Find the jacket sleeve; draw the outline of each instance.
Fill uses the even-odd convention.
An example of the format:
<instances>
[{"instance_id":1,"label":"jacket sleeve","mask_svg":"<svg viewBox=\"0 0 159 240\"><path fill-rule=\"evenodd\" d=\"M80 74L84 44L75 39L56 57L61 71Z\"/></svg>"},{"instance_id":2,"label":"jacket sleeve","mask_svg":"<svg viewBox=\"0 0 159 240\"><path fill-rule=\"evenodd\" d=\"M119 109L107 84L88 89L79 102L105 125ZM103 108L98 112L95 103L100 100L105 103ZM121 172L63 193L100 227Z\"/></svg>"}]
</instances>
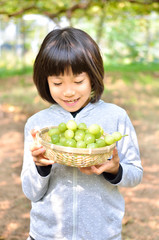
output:
<instances>
[{"instance_id":1,"label":"jacket sleeve","mask_svg":"<svg viewBox=\"0 0 159 240\"><path fill-rule=\"evenodd\" d=\"M23 191L27 198L34 202L35 202L41 199L45 194L48 188L49 181L50 177L50 173L46 176L41 176L38 172L37 168L34 162L30 151L30 147L33 142L33 139L30 133L31 128L30 130L26 123L25 127L24 138L24 153L22 170L21 175L22 187Z\"/></svg>"},{"instance_id":2,"label":"jacket sleeve","mask_svg":"<svg viewBox=\"0 0 159 240\"><path fill-rule=\"evenodd\" d=\"M123 187L133 187L137 185L141 182L143 174L143 169L141 163L140 154L139 149L138 142L135 130L127 114L122 122L121 120L119 125L118 123L118 131L120 131L124 136L124 134L128 134L128 136L124 137L119 141L117 143L117 147L120 160L120 163L123 171L122 172L122 176L121 181L116 185Z\"/></svg>"}]
</instances>

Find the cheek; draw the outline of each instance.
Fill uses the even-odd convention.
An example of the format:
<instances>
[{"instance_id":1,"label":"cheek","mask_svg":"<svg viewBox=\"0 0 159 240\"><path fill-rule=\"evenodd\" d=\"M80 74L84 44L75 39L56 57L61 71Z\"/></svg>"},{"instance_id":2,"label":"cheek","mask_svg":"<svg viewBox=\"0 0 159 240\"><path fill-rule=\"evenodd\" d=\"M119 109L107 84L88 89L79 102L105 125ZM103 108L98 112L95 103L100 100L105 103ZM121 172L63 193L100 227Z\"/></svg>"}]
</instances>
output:
<instances>
[{"instance_id":1,"label":"cheek","mask_svg":"<svg viewBox=\"0 0 159 240\"><path fill-rule=\"evenodd\" d=\"M86 95L90 95L91 91L91 87L90 84L87 84L87 85L84 90L86 94Z\"/></svg>"},{"instance_id":2,"label":"cheek","mask_svg":"<svg viewBox=\"0 0 159 240\"><path fill-rule=\"evenodd\" d=\"M82 85L80 89L82 91L86 93L87 94L89 94L91 91L91 87L90 83L85 83L87 84Z\"/></svg>"},{"instance_id":3,"label":"cheek","mask_svg":"<svg viewBox=\"0 0 159 240\"><path fill-rule=\"evenodd\" d=\"M55 97L59 94L58 91L59 93L58 89L56 89L52 87L51 89L50 87L50 92L52 97L54 98Z\"/></svg>"}]
</instances>

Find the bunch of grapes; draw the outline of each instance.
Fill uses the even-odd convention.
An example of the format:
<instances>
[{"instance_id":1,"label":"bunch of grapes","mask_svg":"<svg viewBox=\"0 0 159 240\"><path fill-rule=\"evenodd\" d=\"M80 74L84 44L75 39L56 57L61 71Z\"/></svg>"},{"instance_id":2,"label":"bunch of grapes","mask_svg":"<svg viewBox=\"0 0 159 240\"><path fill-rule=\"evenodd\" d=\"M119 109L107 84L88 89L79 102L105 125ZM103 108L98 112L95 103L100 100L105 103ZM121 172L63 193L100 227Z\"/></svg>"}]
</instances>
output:
<instances>
[{"instance_id":1,"label":"bunch of grapes","mask_svg":"<svg viewBox=\"0 0 159 240\"><path fill-rule=\"evenodd\" d=\"M77 125L77 124L74 120L70 120L66 123L62 122L57 126L58 127L52 128L48 131L48 135L49 135L51 139L51 143L58 145L67 147L80 148L99 148L111 145L117 141L118 141L123 137L121 133L119 132L115 132L111 135L103 135L104 133L102 127L97 124L93 124L88 127L85 123L81 123Z\"/></svg>"}]
</instances>

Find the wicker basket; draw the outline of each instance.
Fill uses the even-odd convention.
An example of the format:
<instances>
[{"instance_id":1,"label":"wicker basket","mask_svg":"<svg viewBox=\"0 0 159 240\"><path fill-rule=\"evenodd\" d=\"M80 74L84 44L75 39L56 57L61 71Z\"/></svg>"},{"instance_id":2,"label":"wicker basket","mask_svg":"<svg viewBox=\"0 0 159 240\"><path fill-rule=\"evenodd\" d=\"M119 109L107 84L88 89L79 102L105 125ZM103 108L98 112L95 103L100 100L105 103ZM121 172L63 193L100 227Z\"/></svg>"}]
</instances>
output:
<instances>
[{"instance_id":1,"label":"wicker basket","mask_svg":"<svg viewBox=\"0 0 159 240\"><path fill-rule=\"evenodd\" d=\"M50 138L47 133L48 132L50 128L56 128L54 127L47 127L42 129L38 132L37 137L38 142L46 148L45 154L44 155L51 160L55 161L57 163L64 165L75 167L88 167L94 165L98 165L103 163L108 160L107 159L111 157L113 150L114 149L116 145L115 143L109 146L104 147L100 148L90 149L92 148L78 148L66 147L57 145L50 143Z\"/></svg>"}]
</instances>

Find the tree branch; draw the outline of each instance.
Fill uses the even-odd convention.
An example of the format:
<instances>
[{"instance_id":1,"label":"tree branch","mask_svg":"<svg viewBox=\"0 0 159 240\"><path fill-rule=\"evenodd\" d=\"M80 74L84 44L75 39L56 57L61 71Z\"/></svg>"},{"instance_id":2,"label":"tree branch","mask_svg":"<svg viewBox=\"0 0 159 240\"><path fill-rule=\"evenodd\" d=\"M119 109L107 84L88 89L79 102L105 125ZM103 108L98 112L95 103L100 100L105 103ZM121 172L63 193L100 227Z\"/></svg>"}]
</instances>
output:
<instances>
[{"instance_id":1,"label":"tree branch","mask_svg":"<svg viewBox=\"0 0 159 240\"><path fill-rule=\"evenodd\" d=\"M6 11L0 11L0 15L7 15L9 18L17 16L22 15L26 12L34 9L37 9L35 5L31 5L31 6L24 8L19 11L15 12L11 14Z\"/></svg>"},{"instance_id":2,"label":"tree branch","mask_svg":"<svg viewBox=\"0 0 159 240\"><path fill-rule=\"evenodd\" d=\"M50 19L54 19L55 18L59 15L63 13L66 13L68 18L71 18L73 12L74 12L78 9L89 9L87 8L91 5L91 1L87 1L89 2L85 4L84 3L80 3L76 4L73 6L67 9L62 9L57 12L52 14L48 12L45 12L45 13Z\"/></svg>"},{"instance_id":3,"label":"tree branch","mask_svg":"<svg viewBox=\"0 0 159 240\"><path fill-rule=\"evenodd\" d=\"M83 3L81 2L74 5L69 8L63 8L56 11L58 12L52 13L48 11L44 11L43 7L38 7L35 3L27 7L25 7L18 11L12 13L6 10L2 10L0 11L0 15L5 15L9 17L9 18L13 17L20 16L28 12L32 12L41 13L41 14L46 16L53 20L62 14L66 14L67 19L71 19L72 15L76 10L80 9L85 10L89 8L93 3L91 0L87 0L87 2ZM159 0L144 0L142 1L138 0L128 0L131 4L150 5L153 3L159 3ZM111 2L111 0L99 0L104 4ZM117 3L123 2L123 3L127 1L123 0L118 0ZM2 0L0 3L1 7L4 3L4 1Z\"/></svg>"},{"instance_id":4,"label":"tree branch","mask_svg":"<svg viewBox=\"0 0 159 240\"><path fill-rule=\"evenodd\" d=\"M141 2L142 1L133 0L129 0L129 2L133 4L134 3L135 4L148 5L152 4L153 3L159 3L159 0L144 0Z\"/></svg>"},{"instance_id":5,"label":"tree branch","mask_svg":"<svg viewBox=\"0 0 159 240\"><path fill-rule=\"evenodd\" d=\"M7 15L9 18L18 16L22 15L31 10L36 10L40 12L42 12L42 14L47 16L51 19L53 19L62 14L62 13L66 13L68 18L71 18L73 12L74 12L78 9L85 9L89 8L90 4L91 6L91 1L86 2L88 3L80 3L76 4L73 6L69 8L65 8L61 9L55 13L49 13L51 12L42 11L44 10L38 7L34 4L28 7L22 9L16 12L12 13L10 13L6 11L0 11L0 14L3 15Z\"/></svg>"}]
</instances>

